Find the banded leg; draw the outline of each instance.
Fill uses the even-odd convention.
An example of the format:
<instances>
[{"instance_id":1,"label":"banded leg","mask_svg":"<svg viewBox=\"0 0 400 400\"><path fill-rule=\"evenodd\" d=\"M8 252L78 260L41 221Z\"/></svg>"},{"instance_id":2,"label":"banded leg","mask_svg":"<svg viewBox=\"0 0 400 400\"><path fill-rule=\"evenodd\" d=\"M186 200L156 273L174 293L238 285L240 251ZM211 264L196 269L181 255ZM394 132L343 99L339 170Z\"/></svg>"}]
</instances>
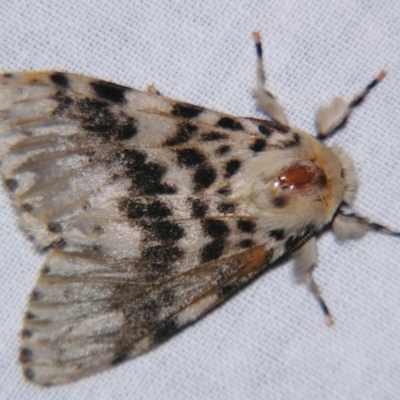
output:
<instances>
[{"instance_id":1,"label":"banded leg","mask_svg":"<svg viewBox=\"0 0 400 400\"><path fill-rule=\"evenodd\" d=\"M265 86L266 79L266 75L264 70L262 56L263 54L261 41L261 37L259 32L254 32L253 36L256 48L257 56L257 88L253 90L253 94L256 99L256 103L258 108L267 114L275 121L283 125L287 126L288 122L286 116L282 107L276 98Z\"/></svg>"},{"instance_id":2,"label":"banded leg","mask_svg":"<svg viewBox=\"0 0 400 400\"><path fill-rule=\"evenodd\" d=\"M361 238L363 236L370 230L386 234L393 236L400 237L400 232L395 232L384 226L374 222L370 222L368 218L364 217L354 214L346 214L339 212L334 219L332 223L332 228L335 234L340 240Z\"/></svg>"},{"instance_id":3,"label":"banded leg","mask_svg":"<svg viewBox=\"0 0 400 400\"><path fill-rule=\"evenodd\" d=\"M317 136L319 139L323 139L345 126L345 125L353 110L363 102L371 90L387 75L386 71L382 70L368 85L349 102L339 96L334 98L332 102L327 106L322 106L317 110L316 117Z\"/></svg>"},{"instance_id":4,"label":"banded leg","mask_svg":"<svg viewBox=\"0 0 400 400\"><path fill-rule=\"evenodd\" d=\"M316 265L317 254L316 249L316 241L315 237L310 238L303 246L294 253L295 265L295 274L299 281L308 285L311 292L319 303L324 315L325 322L328 326L332 326L334 322L329 310L313 277L312 272Z\"/></svg>"}]
</instances>

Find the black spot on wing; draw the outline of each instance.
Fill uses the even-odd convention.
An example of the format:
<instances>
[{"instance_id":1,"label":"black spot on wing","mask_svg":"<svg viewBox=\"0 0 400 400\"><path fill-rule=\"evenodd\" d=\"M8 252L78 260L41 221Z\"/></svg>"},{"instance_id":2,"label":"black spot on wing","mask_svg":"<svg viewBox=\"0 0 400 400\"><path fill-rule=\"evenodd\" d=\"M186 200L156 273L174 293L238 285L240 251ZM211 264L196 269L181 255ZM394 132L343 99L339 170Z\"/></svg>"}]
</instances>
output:
<instances>
[{"instance_id":1,"label":"black spot on wing","mask_svg":"<svg viewBox=\"0 0 400 400\"><path fill-rule=\"evenodd\" d=\"M137 123L135 119L123 113L116 114L110 110L108 103L98 100L86 98L76 102L76 110L72 112L72 116L78 119L82 128L104 138L104 139L125 140L130 139L137 134Z\"/></svg>"},{"instance_id":2,"label":"black spot on wing","mask_svg":"<svg viewBox=\"0 0 400 400\"><path fill-rule=\"evenodd\" d=\"M225 171L226 169L225 176L227 178L228 178L234 175L240 169L241 165L241 161L236 159L234 159L229 161L228 161L225 166Z\"/></svg>"},{"instance_id":3,"label":"black spot on wing","mask_svg":"<svg viewBox=\"0 0 400 400\"><path fill-rule=\"evenodd\" d=\"M224 221L216 219L206 219L202 221L202 228L205 234L213 238L218 238L225 237L229 234L229 230L230 231L228 226Z\"/></svg>"},{"instance_id":4,"label":"black spot on wing","mask_svg":"<svg viewBox=\"0 0 400 400\"><path fill-rule=\"evenodd\" d=\"M222 298L224 298L228 297L234 293L240 288L241 284L236 281L238 280L235 280L228 283L225 283L220 285L220 289L218 291L218 296Z\"/></svg>"},{"instance_id":5,"label":"black spot on wing","mask_svg":"<svg viewBox=\"0 0 400 400\"><path fill-rule=\"evenodd\" d=\"M169 307L175 304L177 299L176 298L176 290L173 288L166 288L162 290L161 290L157 297L157 301L161 306L161 308L166 306ZM178 295L179 297L179 292Z\"/></svg>"},{"instance_id":6,"label":"black spot on wing","mask_svg":"<svg viewBox=\"0 0 400 400\"><path fill-rule=\"evenodd\" d=\"M29 338L33 336L33 334L32 330L27 329L23 329L21 332L21 336L24 340L25 339Z\"/></svg>"},{"instance_id":7,"label":"black spot on wing","mask_svg":"<svg viewBox=\"0 0 400 400\"><path fill-rule=\"evenodd\" d=\"M33 211L33 206L31 204L27 203L23 203L21 207L21 210L28 213L32 213Z\"/></svg>"},{"instance_id":8,"label":"black spot on wing","mask_svg":"<svg viewBox=\"0 0 400 400\"><path fill-rule=\"evenodd\" d=\"M18 187L18 183L17 180L10 178L11 179L6 179L4 182L6 188L11 192L15 191Z\"/></svg>"},{"instance_id":9,"label":"black spot on wing","mask_svg":"<svg viewBox=\"0 0 400 400\"><path fill-rule=\"evenodd\" d=\"M229 153L231 149L232 148L228 145L222 145L224 146L220 146L216 151L216 154L219 155L225 155Z\"/></svg>"},{"instance_id":10,"label":"black spot on wing","mask_svg":"<svg viewBox=\"0 0 400 400\"><path fill-rule=\"evenodd\" d=\"M23 370L23 374L25 378L29 381L32 381L35 377L35 375L32 369L30 368L24 368Z\"/></svg>"},{"instance_id":11,"label":"black spot on wing","mask_svg":"<svg viewBox=\"0 0 400 400\"><path fill-rule=\"evenodd\" d=\"M254 143L250 146L250 150L251 150L254 152L260 152L264 150L266 146L266 140L261 138L259 138L254 141Z\"/></svg>"},{"instance_id":12,"label":"black spot on wing","mask_svg":"<svg viewBox=\"0 0 400 400\"><path fill-rule=\"evenodd\" d=\"M177 103L179 104L174 104L173 108L172 113L175 117L179 117L187 119L191 119L196 117L201 113L205 110L204 109L198 106L193 105L185 103L186 104L180 103L182 104Z\"/></svg>"},{"instance_id":13,"label":"black spot on wing","mask_svg":"<svg viewBox=\"0 0 400 400\"><path fill-rule=\"evenodd\" d=\"M34 302L36 301L40 301L43 297L42 293L38 290L37 289L33 290L33 291L30 296L30 300Z\"/></svg>"},{"instance_id":14,"label":"black spot on wing","mask_svg":"<svg viewBox=\"0 0 400 400\"><path fill-rule=\"evenodd\" d=\"M158 327L157 328L154 334L153 340L155 344L158 344L168 339L176 333L179 329L179 327L175 321L175 320L171 319L165 323L163 323Z\"/></svg>"},{"instance_id":15,"label":"black spot on wing","mask_svg":"<svg viewBox=\"0 0 400 400\"><path fill-rule=\"evenodd\" d=\"M120 211L130 219L138 219L143 218L146 214L146 207L143 203L132 200L128 198L124 198L119 201L119 205L118 207Z\"/></svg>"},{"instance_id":16,"label":"black spot on wing","mask_svg":"<svg viewBox=\"0 0 400 400\"><path fill-rule=\"evenodd\" d=\"M217 175L217 174L214 168L207 164L201 164L196 170L194 175L193 178L194 190L197 192L201 190L205 189L212 185L216 179Z\"/></svg>"},{"instance_id":17,"label":"black spot on wing","mask_svg":"<svg viewBox=\"0 0 400 400\"><path fill-rule=\"evenodd\" d=\"M135 200L128 198L122 198L119 203L119 210L130 219L142 219L140 218L160 219L165 218L172 215L172 211L163 201L159 200L153 200L145 203L139 199Z\"/></svg>"},{"instance_id":18,"label":"black spot on wing","mask_svg":"<svg viewBox=\"0 0 400 400\"><path fill-rule=\"evenodd\" d=\"M274 229L276 230L272 230L269 232L269 236L273 238L278 241L285 239L286 233L284 229Z\"/></svg>"},{"instance_id":19,"label":"black spot on wing","mask_svg":"<svg viewBox=\"0 0 400 400\"><path fill-rule=\"evenodd\" d=\"M225 240L222 238L218 238L209 243L204 246L201 250L200 258L203 263L211 261L219 258L222 254L224 250L225 246Z\"/></svg>"},{"instance_id":20,"label":"black spot on wing","mask_svg":"<svg viewBox=\"0 0 400 400\"><path fill-rule=\"evenodd\" d=\"M139 191L140 194L145 195L170 194L176 193L176 189L165 183L161 183L161 181L166 172L166 168L162 165L155 162L145 162L146 156L142 153L133 149L126 149L116 155L113 159L116 159L124 164L126 176L131 179L132 183L131 188L132 191Z\"/></svg>"},{"instance_id":21,"label":"black spot on wing","mask_svg":"<svg viewBox=\"0 0 400 400\"><path fill-rule=\"evenodd\" d=\"M144 224L145 229L149 230L149 238L153 238L160 241L167 243L173 243L178 241L184 236L185 232L183 228L177 223L166 220L162 221L158 221L148 224Z\"/></svg>"},{"instance_id":22,"label":"black spot on wing","mask_svg":"<svg viewBox=\"0 0 400 400\"><path fill-rule=\"evenodd\" d=\"M206 158L203 153L201 153L198 149L192 148L184 148L186 149L181 149L177 151L178 164L182 166L191 167L198 165L206 161Z\"/></svg>"},{"instance_id":23,"label":"black spot on wing","mask_svg":"<svg viewBox=\"0 0 400 400\"><path fill-rule=\"evenodd\" d=\"M223 117L217 122L217 126L218 126L225 129L229 129L235 131L243 131L244 129L241 123L230 117Z\"/></svg>"},{"instance_id":24,"label":"black spot on wing","mask_svg":"<svg viewBox=\"0 0 400 400\"><path fill-rule=\"evenodd\" d=\"M36 315L31 312L28 312L25 314L25 318L29 320L32 320L36 319Z\"/></svg>"},{"instance_id":25,"label":"black spot on wing","mask_svg":"<svg viewBox=\"0 0 400 400\"><path fill-rule=\"evenodd\" d=\"M205 216L208 209L208 205L206 203L199 199L192 199L191 203L192 213L193 218L202 218Z\"/></svg>"},{"instance_id":26,"label":"black spot on wing","mask_svg":"<svg viewBox=\"0 0 400 400\"><path fill-rule=\"evenodd\" d=\"M42 270L43 274L43 275L47 275L50 274L51 270L51 266L47 265L45 266L44 266Z\"/></svg>"},{"instance_id":27,"label":"black spot on wing","mask_svg":"<svg viewBox=\"0 0 400 400\"><path fill-rule=\"evenodd\" d=\"M194 135L197 132L198 128L197 126L189 123L183 123L179 125L177 130L175 134L169 138L164 142L164 145L169 146L177 146L177 145L185 143L191 139Z\"/></svg>"},{"instance_id":28,"label":"black spot on wing","mask_svg":"<svg viewBox=\"0 0 400 400\"><path fill-rule=\"evenodd\" d=\"M67 244L65 240L66 239L60 238L56 240L48 247L56 249L61 249L65 248Z\"/></svg>"},{"instance_id":29,"label":"black spot on wing","mask_svg":"<svg viewBox=\"0 0 400 400\"><path fill-rule=\"evenodd\" d=\"M201 140L204 141L216 141L229 139L229 137L227 134L215 131L210 132L206 133L205 133L201 135Z\"/></svg>"},{"instance_id":30,"label":"black spot on wing","mask_svg":"<svg viewBox=\"0 0 400 400\"><path fill-rule=\"evenodd\" d=\"M159 200L154 200L148 204L147 209L147 214L149 218L164 218L169 216L173 214L170 208L163 202Z\"/></svg>"},{"instance_id":31,"label":"black spot on wing","mask_svg":"<svg viewBox=\"0 0 400 400\"><path fill-rule=\"evenodd\" d=\"M155 273L158 272L162 273L164 271L168 269L168 266L182 258L184 254L183 251L176 246L172 246L169 244L164 244L162 245L156 245L145 248L142 252L142 257L145 263L147 262L151 267L156 269Z\"/></svg>"},{"instance_id":32,"label":"black spot on wing","mask_svg":"<svg viewBox=\"0 0 400 400\"><path fill-rule=\"evenodd\" d=\"M125 94L126 92L131 90L131 89L109 82L101 81L97 81L90 84L94 90L97 96L112 103L120 104L126 102Z\"/></svg>"},{"instance_id":33,"label":"black spot on wing","mask_svg":"<svg viewBox=\"0 0 400 400\"><path fill-rule=\"evenodd\" d=\"M121 115L119 119L118 118L118 123L114 130L113 135L115 139L120 140L128 140L135 136L137 133L137 122L133 117L125 116Z\"/></svg>"},{"instance_id":34,"label":"black spot on wing","mask_svg":"<svg viewBox=\"0 0 400 400\"><path fill-rule=\"evenodd\" d=\"M58 222L51 222L47 224L47 228L50 232L55 233L61 233L63 229L62 230L62 225Z\"/></svg>"},{"instance_id":35,"label":"black spot on wing","mask_svg":"<svg viewBox=\"0 0 400 400\"><path fill-rule=\"evenodd\" d=\"M24 364L25 363L31 362L33 357L33 353L31 349L26 348L22 348L20 351L19 357L19 361Z\"/></svg>"},{"instance_id":36,"label":"black spot on wing","mask_svg":"<svg viewBox=\"0 0 400 400\"><path fill-rule=\"evenodd\" d=\"M128 352L122 353L117 352L120 354L116 354L114 359L111 361L111 365L114 366L119 365L128 359Z\"/></svg>"},{"instance_id":37,"label":"black spot on wing","mask_svg":"<svg viewBox=\"0 0 400 400\"><path fill-rule=\"evenodd\" d=\"M271 127L261 124L259 124L258 127L259 132L265 136L268 137L273 133L273 129Z\"/></svg>"},{"instance_id":38,"label":"black spot on wing","mask_svg":"<svg viewBox=\"0 0 400 400\"><path fill-rule=\"evenodd\" d=\"M52 82L59 86L63 88L68 88L69 84L69 80L66 74L58 72L50 75L50 78Z\"/></svg>"},{"instance_id":39,"label":"black spot on wing","mask_svg":"<svg viewBox=\"0 0 400 400\"><path fill-rule=\"evenodd\" d=\"M240 241L239 246L239 247L244 248L249 248L255 245L254 241L250 239L244 239Z\"/></svg>"},{"instance_id":40,"label":"black spot on wing","mask_svg":"<svg viewBox=\"0 0 400 400\"><path fill-rule=\"evenodd\" d=\"M110 110L107 102L87 98L77 101L77 106L78 112L76 115L80 122L82 127L86 130L101 133L105 133L111 131L117 123L116 117Z\"/></svg>"},{"instance_id":41,"label":"black spot on wing","mask_svg":"<svg viewBox=\"0 0 400 400\"><path fill-rule=\"evenodd\" d=\"M256 227L256 223L250 220L243 219L239 219L237 222L237 227L241 232L246 233L252 233L255 231Z\"/></svg>"},{"instance_id":42,"label":"black spot on wing","mask_svg":"<svg viewBox=\"0 0 400 400\"><path fill-rule=\"evenodd\" d=\"M104 228L102 226L98 225L94 225L93 229L93 233L96 235L102 235L104 232Z\"/></svg>"},{"instance_id":43,"label":"black spot on wing","mask_svg":"<svg viewBox=\"0 0 400 400\"><path fill-rule=\"evenodd\" d=\"M52 112L53 115L60 115L64 114L66 110L67 110L75 103L73 99L70 97L66 95L62 94L62 92L61 92L56 94L56 95L52 97L56 102L57 100L57 105L53 111Z\"/></svg>"},{"instance_id":44,"label":"black spot on wing","mask_svg":"<svg viewBox=\"0 0 400 400\"><path fill-rule=\"evenodd\" d=\"M220 203L217 207L217 209L220 213L225 214L231 213L231 214L235 212L235 204L229 203Z\"/></svg>"},{"instance_id":45,"label":"black spot on wing","mask_svg":"<svg viewBox=\"0 0 400 400\"><path fill-rule=\"evenodd\" d=\"M133 149L125 149L115 155L114 160L123 162L127 168L128 170L135 169L139 169L145 162L146 158L146 154L137 150Z\"/></svg>"}]
</instances>

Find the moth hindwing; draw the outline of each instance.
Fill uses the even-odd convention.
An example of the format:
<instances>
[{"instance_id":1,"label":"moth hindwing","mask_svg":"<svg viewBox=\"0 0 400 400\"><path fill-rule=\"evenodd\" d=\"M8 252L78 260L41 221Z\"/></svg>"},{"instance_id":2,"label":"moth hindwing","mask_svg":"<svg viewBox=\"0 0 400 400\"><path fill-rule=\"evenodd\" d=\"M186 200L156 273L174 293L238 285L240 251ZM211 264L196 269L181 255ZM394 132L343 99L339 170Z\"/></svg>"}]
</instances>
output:
<instances>
[{"instance_id":1,"label":"moth hindwing","mask_svg":"<svg viewBox=\"0 0 400 400\"><path fill-rule=\"evenodd\" d=\"M310 272L316 261L315 234L330 224L341 238L362 236L369 228L382 231L388 229L355 215L345 215L341 209L343 204L351 205L356 187L354 168L350 158L341 150L325 146L321 140L343 124L352 110L384 75L380 75L351 103L338 99L317 114L318 138L290 127L282 107L265 87L260 36L255 33L258 60L258 86L255 92L258 106L270 115L272 120L234 117L158 95L153 88L145 92L79 75L57 72L7 73L0 76L0 170L5 186L19 211L20 225L39 249L50 250L30 299L23 324L20 358L26 378L41 385L52 385L70 382L120 363L155 346L209 310L284 255L295 253L297 276L308 285L320 303L329 324L333 321Z\"/></svg>"}]
</instances>

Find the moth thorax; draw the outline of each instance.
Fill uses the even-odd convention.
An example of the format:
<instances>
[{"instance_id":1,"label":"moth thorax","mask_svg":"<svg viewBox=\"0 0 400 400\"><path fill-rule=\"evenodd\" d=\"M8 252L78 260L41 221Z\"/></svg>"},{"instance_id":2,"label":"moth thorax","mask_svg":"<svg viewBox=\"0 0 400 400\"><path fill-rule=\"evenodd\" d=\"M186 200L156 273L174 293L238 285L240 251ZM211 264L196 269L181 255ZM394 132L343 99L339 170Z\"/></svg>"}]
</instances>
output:
<instances>
[{"instance_id":1,"label":"moth thorax","mask_svg":"<svg viewBox=\"0 0 400 400\"><path fill-rule=\"evenodd\" d=\"M273 187L280 192L292 193L305 194L317 188L321 188L326 186L326 178L324 172L311 161L295 162L287 167L281 170L274 182Z\"/></svg>"}]
</instances>

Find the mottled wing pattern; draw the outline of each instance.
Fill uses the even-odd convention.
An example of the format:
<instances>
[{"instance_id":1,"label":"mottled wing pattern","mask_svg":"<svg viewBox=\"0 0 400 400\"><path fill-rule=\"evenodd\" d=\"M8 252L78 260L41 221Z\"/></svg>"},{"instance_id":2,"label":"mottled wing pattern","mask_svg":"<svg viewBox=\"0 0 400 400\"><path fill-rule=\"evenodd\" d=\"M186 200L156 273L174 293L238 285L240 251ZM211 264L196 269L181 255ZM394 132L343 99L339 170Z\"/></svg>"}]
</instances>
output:
<instances>
[{"instance_id":1,"label":"mottled wing pattern","mask_svg":"<svg viewBox=\"0 0 400 400\"><path fill-rule=\"evenodd\" d=\"M43 385L66 383L106 368L154 346L217 304L281 255L294 239L287 239L281 231L263 232L241 204L225 201L230 192L230 180L248 160L267 146L290 146L297 138L289 132L282 142L282 133L286 128L274 122L245 118L234 118L196 106L171 100L164 97L73 74L53 73L3 74L0 78L0 102L1 174L20 214L20 224L39 249L52 248L31 297L22 332L23 346L20 356L26 378Z\"/></svg>"}]
</instances>

